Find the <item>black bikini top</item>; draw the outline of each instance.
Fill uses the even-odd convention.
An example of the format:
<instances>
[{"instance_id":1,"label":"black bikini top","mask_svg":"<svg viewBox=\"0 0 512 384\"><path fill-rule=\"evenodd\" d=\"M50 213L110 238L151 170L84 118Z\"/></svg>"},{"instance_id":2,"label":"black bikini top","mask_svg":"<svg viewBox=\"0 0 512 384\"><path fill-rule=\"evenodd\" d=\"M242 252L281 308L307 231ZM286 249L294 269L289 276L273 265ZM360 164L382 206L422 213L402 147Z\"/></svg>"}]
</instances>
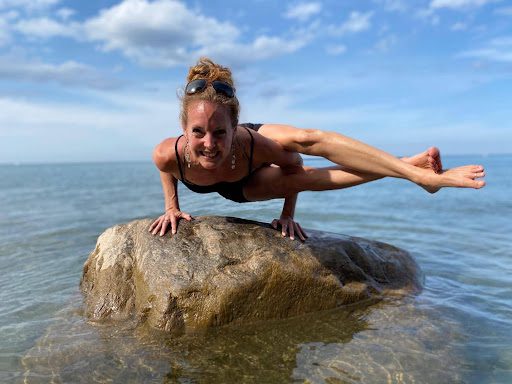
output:
<instances>
[{"instance_id":1,"label":"black bikini top","mask_svg":"<svg viewBox=\"0 0 512 384\"><path fill-rule=\"evenodd\" d=\"M243 187L252 173L252 165L254 146L254 139L252 134L248 128L244 127L249 133L251 138L249 162L248 167L248 174L240 180L233 182L220 182L210 185L203 186L194 184L187 181L184 176L178 151L178 142L183 135L182 135L176 140L175 147L176 156L181 179L180 181L189 189L197 193L207 193L216 192L228 199L238 202L245 202L249 201L243 196Z\"/></svg>"}]
</instances>

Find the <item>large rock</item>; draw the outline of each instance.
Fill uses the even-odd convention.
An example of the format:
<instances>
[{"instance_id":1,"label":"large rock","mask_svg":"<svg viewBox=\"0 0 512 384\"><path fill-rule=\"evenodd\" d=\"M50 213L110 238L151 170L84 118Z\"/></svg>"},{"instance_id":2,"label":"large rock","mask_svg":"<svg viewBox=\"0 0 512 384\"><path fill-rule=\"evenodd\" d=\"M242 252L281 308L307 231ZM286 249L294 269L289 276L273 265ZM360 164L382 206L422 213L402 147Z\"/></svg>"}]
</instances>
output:
<instances>
[{"instance_id":1,"label":"large rock","mask_svg":"<svg viewBox=\"0 0 512 384\"><path fill-rule=\"evenodd\" d=\"M309 230L309 239L304 243L284 238L267 224L228 217L200 217L189 223L181 220L178 233L173 236L153 236L148 231L151 220L140 220L107 229L99 238L96 247L84 265L81 288L85 296L86 315L92 320L113 319L133 319L163 330L181 332L192 329L250 320L287 317L388 295L415 293L421 288L419 267L407 252L387 244L358 238Z\"/></svg>"}]
</instances>

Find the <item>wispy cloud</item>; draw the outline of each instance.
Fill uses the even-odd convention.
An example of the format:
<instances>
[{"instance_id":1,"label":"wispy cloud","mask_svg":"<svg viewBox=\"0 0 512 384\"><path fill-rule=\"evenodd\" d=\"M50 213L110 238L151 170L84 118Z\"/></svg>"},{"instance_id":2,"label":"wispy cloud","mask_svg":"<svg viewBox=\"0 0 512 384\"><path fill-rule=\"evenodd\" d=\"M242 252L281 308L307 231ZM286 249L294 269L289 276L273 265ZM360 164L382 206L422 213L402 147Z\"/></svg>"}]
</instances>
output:
<instances>
[{"instance_id":1,"label":"wispy cloud","mask_svg":"<svg viewBox=\"0 0 512 384\"><path fill-rule=\"evenodd\" d=\"M57 36L74 37L80 36L79 25L75 23L69 24L65 24L49 18L47 17L43 17L39 18L34 18L19 20L13 27L13 29L31 38L49 38Z\"/></svg>"},{"instance_id":2,"label":"wispy cloud","mask_svg":"<svg viewBox=\"0 0 512 384\"><path fill-rule=\"evenodd\" d=\"M350 13L350 14L347 20L340 25L337 26L333 25L328 28L329 33L336 36L341 36L347 34L356 33L361 32L367 30L371 27L370 19L372 18L372 12L363 13L355 11Z\"/></svg>"},{"instance_id":3,"label":"wispy cloud","mask_svg":"<svg viewBox=\"0 0 512 384\"><path fill-rule=\"evenodd\" d=\"M0 16L0 47L4 45L7 45L10 40L9 25L8 21L4 19Z\"/></svg>"},{"instance_id":4,"label":"wispy cloud","mask_svg":"<svg viewBox=\"0 0 512 384\"><path fill-rule=\"evenodd\" d=\"M493 12L500 15L511 16L512 16L512 6L508 6L510 7L502 7L498 8Z\"/></svg>"},{"instance_id":5,"label":"wispy cloud","mask_svg":"<svg viewBox=\"0 0 512 384\"><path fill-rule=\"evenodd\" d=\"M306 3L300 3L295 5L291 5L288 9L284 15L285 18L294 19L301 21L305 21L316 14L317 14L321 11L322 7L321 3L317 2L310 2Z\"/></svg>"},{"instance_id":6,"label":"wispy cloud","mask_svg":"<svg viewBox=\"0 0 512 384\"><path fill-rule=\"evenodd\" d=\"M466 23L460 22L456 22L451 26L451 30L456 31L463 31L467 29L468 27Z\"/></svg>"},{"instance_id":7,"label":"wispy cloud","mask_svg":"<svg viewBox=\"0 0 512 384\"><path fill-rule=\"evenodd\" d=\"M388 52L391 48L397 44L398 40L398 38L394 35L388 35L382 37L376 42L375 47L376 50L382 52Z\"/></svg>"},{"instance_id":8,"label":"wispy cloud","mask_svg":"<svg viewBox=\"0 0 512 384\"><path fill-rule=\"evenodd\" d=\"M346 52L347 49L345 45L341 44L338 44L334 45L328 45L326 48L326 52L330 55L337 56L335 55L340 55Z\"/></svg>"},{"instance_id":9,"label":"wispy cloud","mask_svg":"<svg viewBox=\"0 0 512 384\"><path fill-rule=\"evenodd\" d=\"M11 11L0 13L0 47L7 44L11 41L11 37L12 23L19 17L19 13L15 10L11 10Z\"/></svg>"},{"instance_id":10,"label":"wispy cloud","mask_svg":"<svg viewBox=\"0 0 512 384\"><path fill-rule=\"evenodd\" d=\"M479 7L495 1L497 0L432 0L430 3L430 8L435 9L443 8L458 9L472 7Z\"/></svg>"},{"instance_id":11,"label":"wispy cloud","mask_svg":"<svg viewBox=\"0 0 512 384\"><path fill-rule=\"evenodd\" d=\"M512 63L512 36L506 36L504 37L496 38L491 40L481 48L462 52L457 55L459 57L475 58L478 59L496 62L508 63Z\"/></svg>"},{"instance_id":12,"label":"wispy cloud","mask_svg":"<svg viewBox=\"0 0 512 384\"><path fill-rule=\"evenodd\" d=\"M57 17L58 17L63 20L67 20L73 15L76 13L73 9L68 8L64 7L57 10L56 13Z\"/></svg>"},{"instance_id":13,"label":"wispy cloud","mask_svg":"<svg viewBox=\"0 0 512 384\"><path fill-rule=\"evenodd\" d=\"M42 83L54 83L67 86L77 86L98 89L114 89L122 86L121 82L110 77L87 65L73 61L69 61L59 64L50 64L32 60L28 61L6 56L0 57L0 80L3 79L10 81L28 81Z\"/></svg>"},{"instance_id":14,"label":"wispy cloud","mask_svg":"<svg viewBox=\"0 0 512 384\"><path fill-rule=\"evenodd\" d=\"M62 0L0 0L0 10L7 9L20 8L24 9L28 11L37 11L46 9L56 5Z\"/></svg>"},{"instance_id":15,"label":"wispy cloud","mask_svg":"<svg viewBox=\"0 0 512 384\"><path fill-rule=\"evenodd\" d=\"M407 10L407 1L403 0L374 0L375 3L382 6L384 10L391 12L403 12Z\"/></svg>"},{"instance_id":16,"label":"wispy cloud","mask_svg":"<svg viewBox=\"0 0 512 384\"><path fill-rule=\"evenodd\" d=\"M55 102L20 99L9 97L0 97L0 162L11 161L28 162L51 161L70 161L135 160L150 160L152 147L164 137L179 134L180 129L177 119L169 118L179 114L178 104L175 97L165 97L161 95L156 99L149 99L145 93L132 94L125 92L101 92L85 91L86 95L99 101L95 105L85 104L79 101ZM109 97L116 100L113 105L110 101Z\"/></svg>"}]
</instances>

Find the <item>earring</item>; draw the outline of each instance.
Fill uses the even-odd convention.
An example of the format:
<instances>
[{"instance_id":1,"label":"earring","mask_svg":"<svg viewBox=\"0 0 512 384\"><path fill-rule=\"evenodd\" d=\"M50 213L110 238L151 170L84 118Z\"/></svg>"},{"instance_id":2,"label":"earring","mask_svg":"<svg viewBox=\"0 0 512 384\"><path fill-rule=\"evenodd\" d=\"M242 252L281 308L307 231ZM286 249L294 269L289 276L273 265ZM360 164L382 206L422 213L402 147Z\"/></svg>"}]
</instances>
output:
<instances>
[{"instance_id":1,"label":"earring","mask_svg":"<svg viewBox=\"0 0 512 384\"><path fill-rule=\"evenodd\" d=\"M232 153L231 168L233 171L236 167L236 160L234 144L233 142L232 145L231 149Z\"/></svg>"},{"instance_id":2,"label":"earring","mask_svg":"<svg viewBox=\"0 0 512 384\"><path fill-rule=\"evenodd\" d=\"M186 164L187 162L187 167L190 168L191 164L190 151L188 139L187 137L187 141L185 147L185 155L184 153Z\"/></svg>"}]
</instances>

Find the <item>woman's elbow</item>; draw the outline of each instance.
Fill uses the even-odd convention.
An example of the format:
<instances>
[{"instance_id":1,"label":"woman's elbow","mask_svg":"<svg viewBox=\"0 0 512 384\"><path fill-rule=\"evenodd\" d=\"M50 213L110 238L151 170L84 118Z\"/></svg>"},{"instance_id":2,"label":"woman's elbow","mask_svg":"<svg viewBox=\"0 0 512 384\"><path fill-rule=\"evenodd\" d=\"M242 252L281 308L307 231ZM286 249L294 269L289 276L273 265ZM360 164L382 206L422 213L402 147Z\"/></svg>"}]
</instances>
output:
<instances>
[{"instance_id":1,"label":"woman's elbow","mask_svg":"<svg viewBox=\"0 0 512 384\"><path fill-rule=\"evenodd\" d=\"M166 151L162 147L162 143L159 143L153 150L152 154L152 158L153 162L158 169L162 171L165 171L168 166L169 162L169 157L170 156L166 155Z\"/></svg>"}]
</instances>

